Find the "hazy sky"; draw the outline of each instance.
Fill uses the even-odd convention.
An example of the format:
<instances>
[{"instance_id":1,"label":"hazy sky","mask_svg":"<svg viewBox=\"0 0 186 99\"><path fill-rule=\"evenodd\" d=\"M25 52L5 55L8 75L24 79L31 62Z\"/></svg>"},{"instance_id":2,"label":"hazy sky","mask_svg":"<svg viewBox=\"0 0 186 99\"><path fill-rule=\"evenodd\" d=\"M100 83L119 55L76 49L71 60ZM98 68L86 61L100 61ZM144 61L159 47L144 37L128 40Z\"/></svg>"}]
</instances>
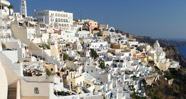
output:
<instances>
[{"instance_id":1,"label":"hazy sky","mask_svg":"<svg viewBox=\"0 0 186 99\"><path fill-rule=\"evenodd\" d=\"M33 13L34 9L39 10L51 9L52 10L63 10L68 12L72 12L74 13L74 17L75 19L86 18L92 19L97 21L100 23L109 24L109 26L111 26L129 33L133 33L138 35L151 36L159 38L186 38L186 0L27 0L28 15L33 15ZM18 12L20 7L19 8L20 0L9 0L15 8L15 11Z\"/></svg>"}]
</instances>

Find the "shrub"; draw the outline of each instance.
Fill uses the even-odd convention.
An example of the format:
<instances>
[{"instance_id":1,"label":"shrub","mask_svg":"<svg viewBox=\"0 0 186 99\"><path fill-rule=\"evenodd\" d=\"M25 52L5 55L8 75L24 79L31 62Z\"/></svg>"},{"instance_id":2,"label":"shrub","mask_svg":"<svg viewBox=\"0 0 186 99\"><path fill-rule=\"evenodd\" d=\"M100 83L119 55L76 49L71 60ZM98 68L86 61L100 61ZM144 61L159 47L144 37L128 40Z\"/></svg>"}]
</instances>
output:
<instances>
[{"instance_id":1,"label":"shrub","mask_svg":"<svg viewBox=\"0 0 186 99\"><path fill-rule=\"evenodd\" d=\"M97 59L95 58L99 57L97 53L94 49L91 49L91 50L90 54L93 59Z\"/></svg>"},{"instance_id":2,"label":"shrub","mask_svg":"<svg viewBox=\"0 0 186 99\"><path fill-rule=\"evenodd\" d=\"M107 68L105 66L105 62L101 59L100 58L99 63L100 65L98 66L102 69L103 69Z\"/></svg>"},{"instance_id":3,"label":"shrub","mask_svg":"<svg viewBox=\"0 0 186 99\"><path fill-rule=\"evenodd\" d=\"M19 64L20 62L18 59L17 63Z\"/></svg>"},{"instance_id":4,"label":"shrub","mask_svg":"<svg viewBox=\"0 0 186 99\"><path fill-rule=\"evenodd\" d=\"M64 53L63 56L63 60L65 61L70 59L68 55L69 54Z\"/></svg>"},{"instance_id":5,"label":"shrub","mask_svg":"<svg viewBox=\"0 0 186 99\"><path fill-rule=\"evenodd\" d=\"M167 80L173 79L173 76L170 72L166 71L164 76L168 79Z\"/></svg>"},{"instance_id":6,"label":"shrub","mask_svg":"<svg viewBox=\"0 0 186 99\"><path fill-rule=\"evenodd\" d=\"M159 75L162 75L162 73L160 69L156 66L155 67L155 71L158 72Z\"/></svg>"},{"instance_id":7,"label":"shrub","mask_svg":"<svg viewBox=\"0 0 186 99\"><path fill-rule=\"evenodd\" d=\"M58 92L58 95L62 96L66 96L66 94L63 90L62 92Z\"/></svg>"},{"instance_id":8,"label":"shrub","mask_svg":"<svg viewBox=\"0 0 186 99\"><path fill-rule=\"evenodd\" d=\"M10 9L14 9L14 6L13 5L9 5L8 8Z\"/></svg>"},{"instance_id":9,"label":"shrub","mask_svg":"<svg viewBox=\"0 0 186 99\"><path fill-rule=\"evenodd\" d=\"M50 76L51 76L52 73L51 72L48 68L45 70L47 75Z\"/></svg>"}]
</instances>

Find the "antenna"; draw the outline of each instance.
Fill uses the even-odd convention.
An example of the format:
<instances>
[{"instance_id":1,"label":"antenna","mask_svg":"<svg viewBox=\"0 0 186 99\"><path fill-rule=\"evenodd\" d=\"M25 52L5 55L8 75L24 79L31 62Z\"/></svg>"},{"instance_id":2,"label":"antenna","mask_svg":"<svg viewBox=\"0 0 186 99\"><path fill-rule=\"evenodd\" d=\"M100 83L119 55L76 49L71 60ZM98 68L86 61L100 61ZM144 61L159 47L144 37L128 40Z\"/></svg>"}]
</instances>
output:
<instances>
[{"instance_id":1,"label":"antenna","mask_svg":"<svg viewBox=\"0 0 186 99\"><path fill-rule=\"evenodd\" d=\"M80 20L82 20L82 15L80 13Z\"/></svg>"}]
</instances>

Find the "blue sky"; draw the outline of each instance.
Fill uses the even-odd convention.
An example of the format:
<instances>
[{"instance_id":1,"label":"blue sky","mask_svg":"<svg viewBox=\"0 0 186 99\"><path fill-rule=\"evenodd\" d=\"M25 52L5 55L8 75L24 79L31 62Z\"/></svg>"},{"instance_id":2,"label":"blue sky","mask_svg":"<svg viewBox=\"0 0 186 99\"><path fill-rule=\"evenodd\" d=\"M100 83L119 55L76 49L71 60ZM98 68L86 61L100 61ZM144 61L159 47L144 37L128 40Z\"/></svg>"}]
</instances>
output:
<instances>
[{"instance_id":1,"label":"blue sky","mask_svg":"<svg viewBox=\"0 0 186 99\"><path fill-rule=\"evenodd\" d=\"M186 38L186 0L27 0L28 14L29 15L33 15L33 13L34 9L39 10L51 9L52 10L63 10L69 12L73 12L74 14L74 18L78 19L83 18L87 18L95 20L99 22L100 23L109 24L109 26L111 26L129 33L133 33L139 35L150 36L158 38ZM19 10L19 6L20 0L9 0L15 8L15 11L18 12Z\"/></svg>"}]
</instances>

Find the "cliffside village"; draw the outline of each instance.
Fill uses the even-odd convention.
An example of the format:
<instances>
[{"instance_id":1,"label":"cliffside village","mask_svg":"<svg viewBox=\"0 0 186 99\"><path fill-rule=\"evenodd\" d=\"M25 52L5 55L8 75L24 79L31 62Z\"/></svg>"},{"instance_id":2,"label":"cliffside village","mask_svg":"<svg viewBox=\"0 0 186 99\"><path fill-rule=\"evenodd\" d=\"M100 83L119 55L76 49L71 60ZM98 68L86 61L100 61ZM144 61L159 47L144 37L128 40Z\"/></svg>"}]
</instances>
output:
<instances>
[{"instance_id":1,"label":"cliffside village","mask_svg":"<svg viewBox=\"0 0 186 99\"><path fill-rule=\"evenodd\" d=\"M73 13L61 11L46 10L40 11L34 10L34 17L30 16L27 16L26 0L21 0L21 8L19 13L13 11L13 6L6 0L0 0L0 88L1 86L0 95L0 99L131 99L131 94L136 93L141 97L146 97L144 86L144 84L140 82L144 79L149 86L159 78L159 74L156 72L156 68L162 71L166 71L170 68L180 68L179 62L166 58L166 55L157 40L153 47L145 43L140 43L133 38L124 34L116 32L115 29L107 24L100 24L96 21L88 19L78 20L73 19Z\"/></svg>"}]
</instances>

